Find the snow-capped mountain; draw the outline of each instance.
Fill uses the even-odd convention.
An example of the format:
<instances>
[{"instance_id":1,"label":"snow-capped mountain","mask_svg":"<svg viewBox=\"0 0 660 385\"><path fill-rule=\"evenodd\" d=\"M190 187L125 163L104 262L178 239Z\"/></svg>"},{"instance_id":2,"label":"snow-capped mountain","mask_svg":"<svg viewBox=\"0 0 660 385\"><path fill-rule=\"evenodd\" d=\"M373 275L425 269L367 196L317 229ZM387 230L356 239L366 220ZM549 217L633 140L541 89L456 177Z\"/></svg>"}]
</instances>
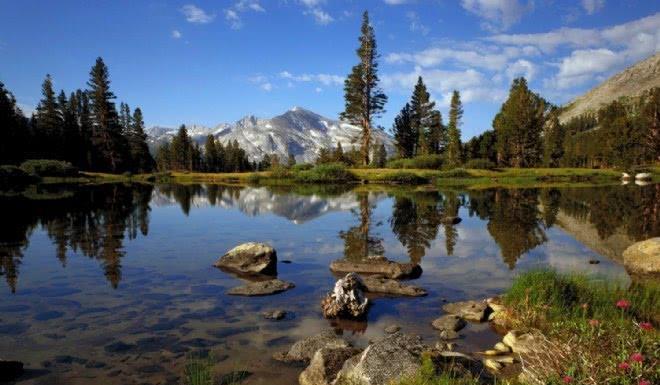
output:
<instances>
[{"instance_id":1,"label":"snow-capped mountain","mask_svg":"<svg viewBox=\"0 0 660 385\"><path fill-rule=\"evenodd\" d=\"M334 148L339 141L345 150L357 145L360 128L343 122L326 118L311 111L299 107L295 107L283 114L269 119L264 119L253 116L247 116L232 124L223 123L211 128L197 125L186 125L189 134L196 142L203 144L207 135L211 134L224 144L230 141L237 140L240 146L246 150L251 160L261 160L265 154L277 154L284 160L291 153L295 155L297 161L308 162L315 160L321 148ZM168 128L155 126L147 129L150 145L154 148L171 139L176 134L177 128ZM384 143L389 154L394 151L392 138L385 132L378 130L374 130L373 135L374 142Z\"/></svg>"}]
</instances>

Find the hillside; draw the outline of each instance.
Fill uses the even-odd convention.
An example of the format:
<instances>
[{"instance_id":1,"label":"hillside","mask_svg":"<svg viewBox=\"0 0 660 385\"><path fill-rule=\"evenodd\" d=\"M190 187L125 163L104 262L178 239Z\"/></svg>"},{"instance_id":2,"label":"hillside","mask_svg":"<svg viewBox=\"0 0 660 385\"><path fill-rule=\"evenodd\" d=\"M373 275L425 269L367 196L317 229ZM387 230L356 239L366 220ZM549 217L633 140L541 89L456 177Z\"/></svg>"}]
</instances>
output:
<instances>
[{"instance_id":1,"label":"hillside","mask_svg":"<svg viewBox=\"0 0 660 385\"><path fill-rule=\"evenodd\" d=\"M613 76L598 86L594 88L585 94L573 100L566 106L565 110L560 116L560 122L564 123L573 118L588 112L595 112L601 106L623 97L633 97L638 96L648 89L655 87L660 87L660 52L629 67L625 70Z\"/></svg>"}]
</instances>

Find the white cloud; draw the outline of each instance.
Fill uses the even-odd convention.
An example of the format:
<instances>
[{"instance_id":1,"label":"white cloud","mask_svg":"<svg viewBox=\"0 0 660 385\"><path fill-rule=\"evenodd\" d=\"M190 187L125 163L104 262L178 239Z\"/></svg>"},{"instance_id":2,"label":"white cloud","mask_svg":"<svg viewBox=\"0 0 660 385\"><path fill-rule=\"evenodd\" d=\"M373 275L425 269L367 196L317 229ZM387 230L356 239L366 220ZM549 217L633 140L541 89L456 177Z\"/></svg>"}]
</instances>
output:
<instances>
[{"instance_id":1,"label":"white cloud","mask_svg":"<svg viewBox=\"0 0 660 385\"><path fill-rule=\"evenodd\" d=\"M307 9L302 13L306 15L310 15L314 18L316 23L320 25L327 25L334 21L334 18L328 13L321 8L320 5L325 3L325 0L298 0Z\"/></svg>"},{"instance_id":2,"label":"white cloud","mask_svg":"<svg viewBox=\"0 0 660 385\"><path fill-rule=\"evenodd\" d=\"M589 15L591 15L595 13L603 7L605 3L605 0L582 0L581 2L582 6Z\"/></svg>"},{"instance_id":3,"label":"white cloud","mask_svg":"<svg viewBox=\"0 0 660 385\"><path fill-rule=\"evenodd\" d=\"M243 21L240 14L251 11L261 13L265 13L266 11L260 4L258 0L240 0L231 7L225 10L225 18L226 22L231 26L229 27L236 30L243 27Z\"/></svg>"},{"instance_id":4,"label":"white cloud","mask_svg":"<svg viewBox=\"0 0 660 385\"><path fill-rule=\"evenodd\" d=\"M238 10L242 12L250 10L257 12L266 12L266 10L260 5L259 1L249 0L241 0L236 3L234 7Z\"/></svg>"},{"instance_id":5,"label":"white cloud","mask_svg":"<svg viewBox=\"0 0 660 385\"><path fill-rule=\"evenodd\" d=\"M506 70L506 74L509 80L520 76L524 76L527 80L531 82L534 78L536 73L536 67L531 61L520 59L515 62L510 64L509 64Z\"/></svg>"},{"instance_id":6,"label":"white cloud","mask_svg":"<svg viewBox=\"0 0 660 385\"><path fill-rule=\"evenodd\" d=\"M242 28L243 24L241 19L236 10L228 9L226 10L225 11L225 19L229 24L232 29L238 29Z\"/></svg>"},{"instance_id":7,"label":"white cloud","mask_svg":"<svg viewBox=\"0 0 660 385\"><path fill-rule=\"evenodd\" d=\"M273 88L272 84L268 82L261 84L260 87L263 90L267 92L270 92Z\"/></svg>"},{"instance_id":8,"label":"white cloud","mask_svg":"<svg viewBox=\"0 0 660 385\"><path fill-rule=\"evenodd\" d=\"M327 74L305 74L295 75L287 71L283 71L279 73L279 77L292 81L297 82L316 82L320 83L325 86L331 86L342 85L345 79L343 76Z\"/></svg>"},{"instance_id":9,"label":"white cloud","mask_svg":"<svg viewBox=\"0 0 660 385\"><path fill-rule=\"evenodd\" d=\"M409 0L384 0L385 3L391 5L399 5L403 4L408 3L411 1Z\"/></svg>"},{"instance_id":10,"label":"white cloud","mask_svg":"<svg viewBox=\"0 0 660 385\"><path fill-rule=\"evenodd\" d=\"M506 30L519 21L525 13L529 11L534 6L531 1L526 5L521 4L518 0L461 0L461 4L463 8L483 19L482 28L493 31L500 30Z\"/></svg>"},{"instance_id":11,"label":"white cloud","mask_svg":"<svg viewBox=\"0 0 660 385\"><path fill-rule=\"evenodd\" d=\"M204 24L212 22L215 18L215 14L210 14L198 7L192 4L187 4L182 7L181 11L184 15L187 21L191 23Z\"/></svg>"},{"instance_id":12,"label":"white cloud","mask_svg":"<svg viewBox=\"0 0 660 385\"><path fill-rule=\"evenodd\" d=\"M558 74L554 77L546 81L546 86L553 86L560 89L571 88L585 83L601 73L607 72L623 64L624 62L624 57L608 49L602 48L601 49L579 50L573 51L571 55L562 59L561 63L558 64L559 70Z\"/></svg>"},{"instance_id":13,"label":"white cloud","mask_svg":"<svg viewBox=\"0 0 660 385\"><path fill-rule=\"evenodd\" d=\"M430 32L430 28L421 22L419 17L415 11L411 11L406 14L406 16L410 23L410 27L409 27L412 32L418 32L425 36Z\"/></svg>"},{"instance_id":14,"label":"white cloud","mask_svg":"<svg viewBox=\"0 0 660 385\"><path fill-rule=\"evenodd\" d=\"M320 87L316 87L315 90L316 93L320 93L324 90Z\"/></svg>"},{"instance_id":15,"label":"white cloud","mask_svg":"<svg viewBox=\"0 0 660 385\"><path fill-rule=\"evenodd\" d=\"M180 39L182 37L182 33L180 31L176 30L172 30L171 35L172 38L176 39Z\"/></svg>"}]
</instances>

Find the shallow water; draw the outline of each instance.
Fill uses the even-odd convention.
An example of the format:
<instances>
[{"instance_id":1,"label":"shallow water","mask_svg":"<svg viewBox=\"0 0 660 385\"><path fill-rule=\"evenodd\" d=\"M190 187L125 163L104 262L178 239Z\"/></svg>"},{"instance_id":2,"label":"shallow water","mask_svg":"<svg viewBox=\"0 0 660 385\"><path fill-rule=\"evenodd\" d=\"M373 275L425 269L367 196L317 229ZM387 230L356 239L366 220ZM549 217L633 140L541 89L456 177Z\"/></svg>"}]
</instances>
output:
<instances>
[{"instance_id":1,"label":"shallow water","mask_svg":"<svg viewBox=\"0 0 660 385\"><path fill-rule=\"evenodd\" d=\"M109 185L74 187L52 186L15 193L0 193L0 271L5 282L0 289L0 358L24 361L29 370L19 384L180 384L187 355L209 353L217 363L215 370L218 376L237 370L251 371L244 384L294 384L301 368L277 363L269 357L299 339L331 327L360 346L383 334L383 328L396 322L404 331L421 334L429 345L438 339L429 323L440 315L443 302L479 298L502 293L516 273L537 267L551 267L564 271L585 271L626 282L628 278L619 261L622 250L635 241L660 235L660 185L561 189L496 189L475 191L400 188L309 186L290 188L262 188L210 185ZM338 258L358 259L379 253L392 260L420 262L424 274L413 283L429 290L427 298L375 298L367 322L332 324L320 316L319 301L336 280L327 266ZM269 297L231 297L224 292L242 281L211 266L227 250L244 241L266 241L278 249L278 277L296 283L295 289ZM470 352L493 344L498 335L485 324L469 324L457 349ZM294 315L277 323L261 318L262 311L283 308ZM458 225L442 225L442 218L457 215L463 219Z\"/></svg>"}]
</instances>

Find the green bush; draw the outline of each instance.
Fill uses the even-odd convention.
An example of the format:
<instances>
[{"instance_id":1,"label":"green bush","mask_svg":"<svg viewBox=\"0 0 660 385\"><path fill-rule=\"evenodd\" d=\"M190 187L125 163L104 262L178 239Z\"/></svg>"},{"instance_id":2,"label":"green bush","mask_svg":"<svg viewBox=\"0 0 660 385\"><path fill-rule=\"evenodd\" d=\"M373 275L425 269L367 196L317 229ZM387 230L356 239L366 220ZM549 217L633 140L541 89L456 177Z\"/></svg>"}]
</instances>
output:
<instances>
[{"instance_id":1,"label":"green bush","mask_svg":"<svg viewBox=\"0 0 660 385\"><path fill-rule=\"evenodd\" d=\"M29 174L20 168L16 166L10 165L0 165L0 187L6 188L10 187L21 186L28 184L37 182L39 179L37 176Z\"/></svg>"},{"instance_id":2,"label":"green bush","mask_svg":"<svg viewBox=\"0 0 660 385\"><path fill-rule=\"evenodd\" d=\"M397 171L397 172L390 174L385 175L381 180L392 183L413 185L416 184L422 184L429 183L429 179L425 177L416 174L412 172L401 171Z\"/></svg>"},{"instance_id":3,"label":"green bush","mask_svg":"<svg viewBox=\"0 0 660 385\"><path fill-rule=\"evenodd\" d=\"M349 171L344 164L338 163L330 163L328 164L324 164L318 165L309 170L299 172L296 176L296 181L303 183L323 183L346 182L356 180L355 176Z\"/></svg>"},{"instance_id":4,"label":"green bush","mask_svg":"<svg viewBox=\"0 0 660 385\"><path fill-rule=\"evenodd\" d=\"M255 173L250 173L246 179L249 184L259 184L260 180L260 178L259 174Z\"/></svg>"},{"instance_id":5,"label":"green bush","mask_svg":"<svg viewBox=\"0 0 660 385\"><path fill-rule=\"evenodd\" d=\"M443 163L443 159L442 155L423 155L412 158L401 158L392 160L387 163L387 168L402 169L440 169Z\"/></svg>"},{"instance_id":6,"label":"green bush","mask_svg":"<svg viewBox=\"0 0 660 385\"><path fill-rule=\"evenodd\" d=\"M293 177L293 175L291 171L285 167L281 166L277 166L273 168L272 168L270 172L270 174L271 178L280 179L288 179Z\"/></svg>"},{"instance_id":7,"label":"green bush","mask_svg":"<svg viewBox=\"0 0 660 385\"><path fill-rule=\"evenodd\" d=\"M300 163L302 164L297 164L292 166L291 169L291 171L296 172L304 171L312 169L314 166L313 164L307 163Z\"/></svg>"},{"instance_id":8,"label":"green bush","mask_svg":"<svg viewBox=\"0 0 660 385\"><path fill-rule=\"evenodd\" d=\"M489 161L491 160L478 158L476 159L472 159L466 162L464 166L468 169L475 169L492 170L496 168L496 166L493 162Z\"/></svg>"},{"instance_id":9,"label":"green bush","mask_svg":"<svg viewBox=\"0 0 660 385\"><path fill-rule=\"evenodd\" d=\"M20 168L27 173L36 175L42 177L73 177L78 176L78 169L68 162L64 161L44 159L36 159L34 160L27 160L20 165Z\"/></svg>"},{"instance_id":10,"label":"green bush","mask_svg":"<svg viewBox=\"0 0 660 385\"><path fill-rule=\"evenodd\" d=\"M470 177L470 175L468 171L462 168L457 168L449 170L445 171L442 171L440 175L442 177L457 178L461 178Z\"/></svg>"}]
</instances>

